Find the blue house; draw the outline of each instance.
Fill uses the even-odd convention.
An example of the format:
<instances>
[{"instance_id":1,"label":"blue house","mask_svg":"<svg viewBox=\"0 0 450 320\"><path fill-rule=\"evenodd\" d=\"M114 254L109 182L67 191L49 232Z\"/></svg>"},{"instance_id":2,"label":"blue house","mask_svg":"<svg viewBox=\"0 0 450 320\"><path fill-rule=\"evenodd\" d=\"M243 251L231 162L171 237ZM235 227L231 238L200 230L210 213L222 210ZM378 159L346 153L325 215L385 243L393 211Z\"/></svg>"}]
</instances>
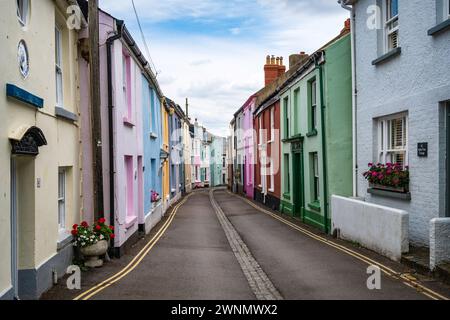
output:
<instances>
[{"instance_id":1,"label":"blue house","mask_svg":"<svg viewBox=\"0 0 450 320\"><path fill-rule=\"evenodd\" d=\"M150 79L143 75L142 82L142 116L143 125L144 171L143 179L144 179L143 205L145 214L144 223L140 225L140 231L148 233L162 218L163 213L161 197L162 193L162 178L161 155L160 151L162 147L161 100L163 96L156 80Z\"/></svg>"}]
</instances>

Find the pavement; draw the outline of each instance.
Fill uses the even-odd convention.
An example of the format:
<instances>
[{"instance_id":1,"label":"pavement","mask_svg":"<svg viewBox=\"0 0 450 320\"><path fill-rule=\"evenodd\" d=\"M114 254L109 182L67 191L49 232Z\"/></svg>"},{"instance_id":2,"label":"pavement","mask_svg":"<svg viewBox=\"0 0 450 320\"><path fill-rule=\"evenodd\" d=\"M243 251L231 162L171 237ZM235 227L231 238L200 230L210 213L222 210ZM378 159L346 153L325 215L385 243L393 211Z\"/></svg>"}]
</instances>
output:
<instances>
[{"instance_id":1,"label":"pavement","mask_svg":"<svg viewBox=\"0 0 450 320\"><path fill-rule=\"evenodd\" d=\"M382 299L419 300L440 297L450 297L450 288L437 281L416 275L412 276L413 270L366 250L331 238L292 220L287 223L257 209L254 203L220 189L215 191L211 201L208 190L194 192L177 207L175 216L167 215L146 238L141 239L123 259L107 262L103 268L82 273L82 290L69 291L62 282L43 295L43 299L72 299L89 290L82 298L105 300L105 299L220 300L286 299L290 300L317 299ZM381 273L381 289L369 290L367 286L367 260L379 262L394 272L395 277ZM344 250L338 250L339 246L352 248L353 255ZM93 290L93 286L108 278L106 283ZM291 226L295 224L309 232L301 232ZM367 257L359 260L355 255ZM157 233L162 227L165 232Z\"/></svg>"}]
</instances>

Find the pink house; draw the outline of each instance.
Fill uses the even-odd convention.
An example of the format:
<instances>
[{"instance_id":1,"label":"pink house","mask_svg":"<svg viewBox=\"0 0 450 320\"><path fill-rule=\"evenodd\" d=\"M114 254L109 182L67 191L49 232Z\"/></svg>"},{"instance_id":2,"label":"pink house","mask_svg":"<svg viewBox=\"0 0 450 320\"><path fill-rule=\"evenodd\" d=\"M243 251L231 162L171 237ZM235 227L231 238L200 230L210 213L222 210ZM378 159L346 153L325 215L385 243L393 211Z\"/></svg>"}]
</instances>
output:
<instances>
[{"instance_id":1,"label":"pink house","mask_svg":"<svg viewBox=\"0 0 450 320\"><path fill-rule=\"evenodd\" d=\"M84 192L85 196L83 200L83 218L91 222L100 215L105 217L108 223L114 226L116 238L110 243L114 250L114 255L120 257L128 246L134 243L138 236L138 227L145 223L143 193L143 167L142 88L142 74L147 72L148 65L122 21L116 19L104 11L100 11L99 16L100 61L101 121L102 140L100 145L102 149L104 213L92 213L93 193ZM81 136L83 148L83 190L92 190L93 181L92 162L93 154L92 150L89 91L89 62L85 59L81 59L80 63L81 87ZM88 33L86 29L81 35L81 41L87 38Z\"/></svg>"},{"instance_id":2,"label":"pink house","mask_svg":"<svg viewBox=\"0 0 450 320\"><path fill-rule=\"evenodd\" d=\"M240 193L244 193L247 197L253 199L254 195L254 186L255 148L254 141L253 118L253 112L255 109L256 95L252 95L239 110L235 113L236 131L236 135L237 147L236 145L237 160L236 169L238 173L236 178L237 188L236 190Z\"/></svg>"}]
</instances>

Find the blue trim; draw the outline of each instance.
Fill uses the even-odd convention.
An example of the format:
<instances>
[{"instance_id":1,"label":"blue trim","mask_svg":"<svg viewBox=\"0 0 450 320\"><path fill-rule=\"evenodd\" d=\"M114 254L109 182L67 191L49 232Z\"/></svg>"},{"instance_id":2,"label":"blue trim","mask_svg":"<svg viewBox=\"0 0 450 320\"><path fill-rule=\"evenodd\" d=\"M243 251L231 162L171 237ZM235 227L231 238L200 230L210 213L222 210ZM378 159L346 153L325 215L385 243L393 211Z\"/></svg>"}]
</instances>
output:
<instances>
[{"instance_id":1,"label":"blue trim","mask_svg":"<svg viewBox=\"0 0 450 320\"><path fill-rule=\"evenodd\" d=\"M30 93L25 90L18 87L12 84L7 84L6 87L6 92L7 96L16 99L20 101L31 105L37 108L43 108L44 104L44 99L41 98Z\"/></svg>"}]
</instances>

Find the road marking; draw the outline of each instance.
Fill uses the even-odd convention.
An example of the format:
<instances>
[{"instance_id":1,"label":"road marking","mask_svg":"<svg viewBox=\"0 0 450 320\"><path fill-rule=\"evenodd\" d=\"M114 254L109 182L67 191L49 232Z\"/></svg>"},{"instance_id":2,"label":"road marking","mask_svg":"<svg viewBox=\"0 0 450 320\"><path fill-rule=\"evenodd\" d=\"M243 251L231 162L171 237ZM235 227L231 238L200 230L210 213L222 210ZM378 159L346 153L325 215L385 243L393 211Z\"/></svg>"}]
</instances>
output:
<instances>
[{"instance_id":1,"label":"road marking","mask_svg":"<svg viewBox=\"0 0 450 320\"><path fill-rule=\"evenodd\" d=\"M234 254L248 282L250 287L258 300L282 300L282 297L262 268L253 256L247 246L239 235L214 198L214 189L211 189L209 193L210 201L212 205Z\"/></svg>"},{"instance_id":2,"label":"road marking","mask_svg":"<svg viewBox=\"0 0 450 320\"><path fill-rule=\"evenodd\" d=\"M353 257L370 265L376 265L387 275L395 279L401 279L408 283L410 287L414 287L419 292L435 300L448 300L450 299L424 286L411 278L409 274L402 274L364 255L316 234L309 231L271 212L260 207L244 197L232 193L228 190L225 190L228 194L243 200L256 209L272 217L306 235L312 238L337 249Z\"/></svg>"},{"instance_id":3,"label":"road marking","mask_svg":"<svg viewBox=\"0 0 450 320\"><path fill-rule=\"evenodd\" d=\"M164 234L172 222L179 208L189 199L192 194L189 194L178 204L174 207L168 219L161 227L158 231L127 265L117 273L91 288L87 290L73 299L74 300L87 300L108 287L118 281L124 277L136 268L145 257Z\"/></svg>"}]
</instances>

